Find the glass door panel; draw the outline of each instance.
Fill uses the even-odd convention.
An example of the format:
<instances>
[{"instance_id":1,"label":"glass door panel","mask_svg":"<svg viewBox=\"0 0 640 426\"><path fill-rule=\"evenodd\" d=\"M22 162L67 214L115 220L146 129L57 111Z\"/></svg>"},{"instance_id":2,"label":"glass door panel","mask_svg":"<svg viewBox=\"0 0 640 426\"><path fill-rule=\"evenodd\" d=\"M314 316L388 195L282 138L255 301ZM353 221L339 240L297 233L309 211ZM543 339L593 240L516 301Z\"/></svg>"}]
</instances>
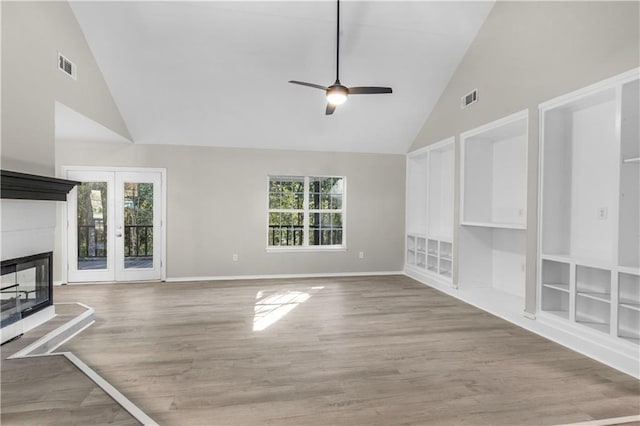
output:
<instances>
[{"instance_id":1,"label":"glass door panel","mask_svg":"<svg viewBox=\"0 0 640 426\"><path fill-rule=\"evenodd\" d=\"M117 217L116 242L116 273L119 280L143 280L160 279L160 260L159 256L160 232L155 230L160 229L159 190L161 182L159 173L130 172L116 174L116 213Z\"/></svg>"},{"instance_id":2,"label":"glass door panel","mask_svg":"<svg viewBox=\"0 0 640 426\"><path fill-rule=\"evenodd\" d=\"M107 190L107 182L85 182L78 186L77 205L77 246L78 250L77 265L78 270L102 270L107 269L107 257L108 253L107 238L108 207Z\"/></svg>"},{"instance_id":3,"label":"glass door panel","mask_svg":"<svg viewBox=\"0 0 640 426\"><path fill-rule=\"evenodd\" d=\"M83 182L73 190L68 198L68 240L69 282L102 281L113 281L115 277L113 257L113 238L110 233L110 222L113 216L114 178L114 172L98 172L68 171L67 178Z\"/></svg>"},{"instance_id":4,"label":"glass door panel","mask_svg":"<svg viewBox=\"0 0 640 426\"><path fill-rule=\"evenodd\" d=\"M153 194L154 187L153 183L124 182L124 269L141 269L153 267L153 207L154 203Z\"/></svg>"}]
</instances>

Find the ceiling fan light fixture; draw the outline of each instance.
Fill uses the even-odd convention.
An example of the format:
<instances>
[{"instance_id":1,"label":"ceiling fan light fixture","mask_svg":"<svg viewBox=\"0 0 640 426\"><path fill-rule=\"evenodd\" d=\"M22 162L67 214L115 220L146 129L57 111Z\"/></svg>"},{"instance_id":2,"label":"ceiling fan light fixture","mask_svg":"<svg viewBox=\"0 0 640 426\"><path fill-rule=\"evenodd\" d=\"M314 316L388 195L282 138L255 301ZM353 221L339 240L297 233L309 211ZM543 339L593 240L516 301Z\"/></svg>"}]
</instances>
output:
<instances>
[{"instance_id":1,"label":"ceiling fan light fixture","mask_svg":"<svg viewBox=\"0 0 640 426\"><path fill-rule=\"evenodd\" d=\"M334 87L330 87L327 91L327 102L332 105L337 106L335 105L340 105L347 101L348 90L345 87L337 86Z\"/></svg>"}]
</instances>

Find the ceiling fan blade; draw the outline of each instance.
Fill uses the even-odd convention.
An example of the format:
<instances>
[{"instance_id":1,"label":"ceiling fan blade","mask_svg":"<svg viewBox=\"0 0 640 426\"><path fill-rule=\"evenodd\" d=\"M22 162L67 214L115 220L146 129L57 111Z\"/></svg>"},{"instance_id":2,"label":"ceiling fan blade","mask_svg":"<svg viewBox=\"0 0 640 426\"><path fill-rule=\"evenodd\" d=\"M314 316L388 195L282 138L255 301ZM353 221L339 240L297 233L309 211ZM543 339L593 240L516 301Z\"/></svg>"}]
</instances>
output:
<instances>
[{"instance_id":1,"label":"ceiling fan blade","mask_svg":"<svg viewBox=\"0 0 640 426\"><path fill-rule=\"evenodd\" d=\"M326 107L326 111L325 114L328 115L332 115L336 108L336 105L333 105L328 103Z\"/></svg>"},{"instance_id":2,"label":"ceiling fan blade","mask_svg":"<svg viewBox=\"0 0 640 426\"><path fill-rule=\"evenodd\" d=\"M379 94L392 93L392 89L388 87L352 87L347 90L349 90L349 94Z\"/></svg>"},{"instance_id":3,"label":"ceiling fan blade","mask_svg":"<svg viewBox=\"0 0 640 426\"><path fill-rule=\"evenodd\" d=\"M301 85L310 87L315 88L326 91L327 89L327 87L311 83L304 82L298 81L289 81L289 83Z\"/></svg>"}]
</instances>

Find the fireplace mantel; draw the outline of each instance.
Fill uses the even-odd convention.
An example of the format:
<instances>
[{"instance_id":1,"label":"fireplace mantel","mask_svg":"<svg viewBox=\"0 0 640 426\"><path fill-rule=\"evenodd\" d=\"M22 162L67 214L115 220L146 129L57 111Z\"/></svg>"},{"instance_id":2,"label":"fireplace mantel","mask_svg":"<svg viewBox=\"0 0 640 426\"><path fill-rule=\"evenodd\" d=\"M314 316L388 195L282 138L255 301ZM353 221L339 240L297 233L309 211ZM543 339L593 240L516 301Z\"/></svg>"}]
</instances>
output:
<instances>
[{"instance_id":1,"label":"fireplace mantel","mask_svg":"<svg viewBox=\"0 0 640 426\"><path fill-rule=\"evenodd\" d=\"M13 171L0 170L0 198L5 199L39 200L58 201L66 201L67 193L81 182L43 176L22 173Z\"/></svg>"}]
</instances>

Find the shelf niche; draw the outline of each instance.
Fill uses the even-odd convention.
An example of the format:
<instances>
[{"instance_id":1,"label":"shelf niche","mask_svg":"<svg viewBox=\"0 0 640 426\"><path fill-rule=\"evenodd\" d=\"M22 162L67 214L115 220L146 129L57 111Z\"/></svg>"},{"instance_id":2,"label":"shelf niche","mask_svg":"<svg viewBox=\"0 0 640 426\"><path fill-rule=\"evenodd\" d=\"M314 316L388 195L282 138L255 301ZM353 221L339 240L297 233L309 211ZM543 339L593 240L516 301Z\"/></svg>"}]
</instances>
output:
<instances>
[{"instance_id":1,"label":"shelf niche","mask_svg":"<svg viewBox=\"0 0 640 426\"><path fill-rule=\"evenodd\" d=\"M544 112L544 128L542 203L542 254L565 255L570 258L595 260L608 264L613 262L614 233L614 220L617 209L617 170L619 159L615 125L616 109L616 89L609 88L572 101Z\"/></svg>"},{"instance_id":2,"label":"shelf niche","mask_svg":"<svg viewBox=\"0 0 640 426\"><path fill-rule=\"evenodd\" d=\"M539 289L540 294L539 315L562 313L567 320L566 324L558 323L559 328L565 327L586 340L593 339L591 329L601 332L598 342L628 356L637 357L637 345L640 341L640 211L640 163L634 160L640 157L640 70L636 69L547 102L540 105L541 134L540 155L541 160L540 187L540 239L538 243L540 260ZM550 282L559 280L569 292L556 291Z\"/></svg>"},{"instance_id":3,"label":"shelf niche","mask_svg":"<svg viewBox=\"0 0 640 426\"><path fill-rule=\"evenodd\" d=\"M526 227L526 189L527 169L526 165L527 149L527 115L526 111L461 135L463 159L463 198L461 222L476 225L508 227Z\"/></svg>"},{"instance_id":4,"label":"shelf niche","mask_svg":"<svg viewBox=\"0 0 640 426\"><path fill-rule=\"evenodd\" d=\"M406 264L441 280L447 283L451 283L453 251L452 247L453 227L454 139L450 138L409 154L407 158L407 210L406 217L407 243Z\"/></svg>"}]
</instances>

